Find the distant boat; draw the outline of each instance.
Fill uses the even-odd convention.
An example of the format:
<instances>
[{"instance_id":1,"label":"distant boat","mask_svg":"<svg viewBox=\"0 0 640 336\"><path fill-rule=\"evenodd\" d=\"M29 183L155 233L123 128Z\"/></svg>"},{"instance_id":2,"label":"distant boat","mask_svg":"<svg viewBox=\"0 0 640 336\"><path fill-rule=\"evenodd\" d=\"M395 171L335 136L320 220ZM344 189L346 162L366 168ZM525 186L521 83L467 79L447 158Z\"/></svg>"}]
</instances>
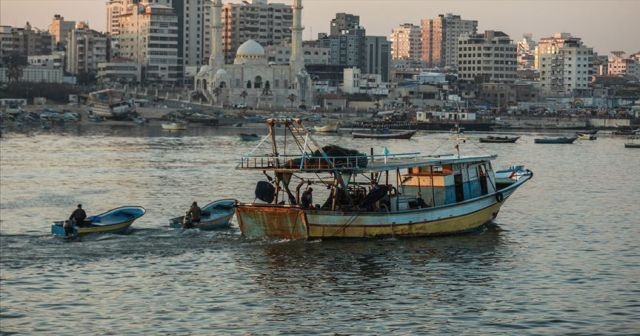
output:
<instances>
[{"instance_id":1,"label":"distant boat","mask_svg":"<svg viewBox=\"0 0 640 336\"><path fill-rule=\"evenodd\" d=\"M250 134L244 133L240 133L239 135L241 140L244 141L256 141L260 139L260 136L254 133Z\"/></svg>"},{"instance_id":2,"label":"distant boat","mask_svg":"<svg viewBox=\"0 0 640 336\"><path fill-rule=\"evenodd\" d=\"M519 136L513 137L503 136L505 137L492 136L489 136L485 137L479 138L479 142L484 143L514 143L520 138Z\"/></svg>"},{"instance_id":3,"label":"distant boat","mask_svg":"<svg viewBox=\"0 0 640 336\"><path fill-rule=\"evenodd\" d=\"M627 139L630 141L625 143L625 148L640 148L640 136L632 136Z\"/></svg>"},{"instance_id":4,"label":"distant boat","mask_svg":"<svg viewBox=\"0 0 640 336\"><path fill-rule=\"evenodd\" d=\"M187 126L186 123L180 122L171 122L169 123L162 123L161 126L163 130L173 130L171 131L178 130L186 130Z\"/></svg>"},{"instance_id":5,"label":"distant boat","mask_svg":"<svg viewBox=\"0 0 640 336\"><path fill-rule=\"evenodd\" d=\"M417 132L413 130L403 131L393 131L386 129L382 130L373 130L369 133L355 132L352 133L353 138L361 138L382 139L409 139Z\"/></svg>"},{"instance_id":6,"label":"distant boat","mask_svg":"<svg viewBox=\"0 0 640 336\"><path fill-rule=\"evenodd\" d=\"M195 224L194 228L197 228L203 230L209 230L224 229L230 227L230 221L235 212L235 207L236 199L224 199L212 202L206 205L202 209L202 215L200 223ZM185 215L174 218L170 219L170 227L175 228L182 228Z\"/></svg>"},{"instance_id":7,"label":"distant boat","mask_svg":"<svg viewBox=\"0 0 640 336\"><path fill-rule=\"evenodd\" d=\"M538 138L534 139L534 143L541 144L571 144L577 139L577 135L573 137L554 137Z\"/></svg>"},{"instance_id":8,"label":"distant boat","mask_svg":"<svg viewBox=\"0 0 640 336\"><path fill-rule=\"evenodd\" d=\"M640 129L634 129L636 130L626 127L628 128L622 128L613 132L612 134L615 135L636 135L640 134Z\"/></svg>"},{"instance_id":9,"label":"distant boat","mask_svg":"<svg viewBox=\"0 0 640 336\"><path fill-rule=\"evenodd\" d=\"M334 124L331 124L323 126L314 126L314 128L313 128L315 132L321 132L325 133L338 132L339 126L338 122Z\"/></svg>"},{"instance_id":10,"label":"distant boat","mask_svg":"<svg viewBox=\"0 0 640 336\"><path fill-rule=\"evenodd\" d=\"M594 134L588 133L577 133L577 135L578 139L583 140L596 140L597 138L598 137Z\"/></svg>"},{"instance_id":11,"label":"distant boat","mask_svg":"<svg viewBox=\"0 0 640 336\"><path fill-rule=\"evenodd\" d=\"M143 207L137 206L125 206L113 209L101 214L88 217L84 224L80 226L75 226L73 237L95 233L120 233L126 231L132 224L135 220L143 216L146 211ZM66 237L64 226L66 221L56 221L51 227L52 235Z\"/></svg>"},{"instance_id":12,"label":"distant boat","mask_svg":"<svg viewBox=\"0 0 640 336\"><path fill-rule=\"evenodd\" d=\"M504 188L510 185L515 183L521 178L534 174L529 170L524 168L524 165L514 165L504 169L495 171L495 183L498 189Z\"/></svg>"}]
</instances>

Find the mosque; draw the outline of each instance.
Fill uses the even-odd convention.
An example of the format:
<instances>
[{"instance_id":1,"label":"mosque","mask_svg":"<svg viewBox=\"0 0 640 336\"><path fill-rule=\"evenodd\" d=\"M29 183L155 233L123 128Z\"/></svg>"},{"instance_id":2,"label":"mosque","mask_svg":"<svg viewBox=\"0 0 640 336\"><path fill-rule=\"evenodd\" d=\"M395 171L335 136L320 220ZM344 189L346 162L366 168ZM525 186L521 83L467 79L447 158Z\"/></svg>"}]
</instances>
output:
<instances>
[{"instance_id":1,"label":"mosque","mask_svg":"<svg viewBox=\"0 0 640 336\"><path fill-rule=\"evenodd\" d=\"M195 78L195 90L203 94L211 104L216 105L231 106L240 104L255 108L274 108L305 105L310 105L313 101L313 91L311 78L305 69L302 51L302 33L303 29L301 25L302 0L293 0L292 8L293 12L293 20L290 61L288 65L278 65L269 63L263 47L254 40L249 40L240 45L233 64L225 64L222 48L222 27L221 18L222 0L214 0L213 5L212 40L212 51L208 65L202 66Z\"/></svg>"}]
</instances>

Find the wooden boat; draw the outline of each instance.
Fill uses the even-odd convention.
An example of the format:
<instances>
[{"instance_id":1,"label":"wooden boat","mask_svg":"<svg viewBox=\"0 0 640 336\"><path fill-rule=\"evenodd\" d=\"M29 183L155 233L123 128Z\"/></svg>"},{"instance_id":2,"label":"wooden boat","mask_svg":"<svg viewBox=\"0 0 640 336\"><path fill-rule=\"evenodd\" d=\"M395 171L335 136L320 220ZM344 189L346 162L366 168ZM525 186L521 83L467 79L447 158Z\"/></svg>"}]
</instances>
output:
<instances>
[{"instance_id":1,"label":"wooden boat","mask_svg":"<svg viewBox=\"0 0 640 336\"><path fill-rule=\"evenodd\" d=\"M203 230L209 230L224 229L230 227L230 221L235 212L235 207L236 199L223 199L206 204L202 209L202 213L201 222L195 225L195 228ZM174 218L170 219L170 227L175 228L180 228L183 226L184 216Z\"/></svg>"},{"instance_id":2,"label":"wooden boat","mask_svg":"<svg viewBox=\"0 0 640 336\"><path fill-rule=\"evenodd\" d=\"M352 133L353 138L361 138L382 139L409 139L417 132L412 130L402 131L392 131L388 129L384 129L380 130L373 130L369 133L357 132Z\"/></svg>"},{"instance_id":3,"label":"wooden boat","mask_svg":"<svg viewBox=\"0 0 640 336\"><path fill-rule=\"evenodd\" d=\"M328 133L333 133L338 132L339 128L339 123L332 123L334 124L330 124L322 126L314 126L313 129L315 132Z\"/></svg>"},{"instance_id":4,"label":"wooden boat","mask_svg":"<svg viewBox=\"0 0 640 336\"><path fill-rule=\"evenodd\" d=\"M532 174L530 170L524 168L524 165L513 165L505 169L495 171L495 182L499 190L500 189L506 187L516 182L522 178L528 175Z\"/></svg>"},{"instance_id":5,"label":"wooden boat","mask_svg":"<svg viewBox=\"0 0 640 336\"><path fill-rule=\"evenodd\" d=\"M578 133L576 134L579 140L596 140L597 138L598 137L594 134L588 133Z\"/></svg>"},{"instance_id":6,"label":"wooden boat","mask_svg":"<svg viewBox=\"0 0 640 336\"><path fill-rule=\"evenodd\" d=\"M513 137L503 136L505 137L493 136L486 136L488 137L483 137L479 138L479 142L484 143L514 143L520 138L519 136Z\"/></svg>"},{"instance_id":7,"label":"wooden boat","mask_svg":"<svg viewBox=\"0 0 640 336\"><path fill-rule=\"evenodd\" d=\"M260 138L261 137L254 133L250 134L246 133L240 133L239 135L241 140L244 141L256 141L260 139Z\"/></svg>"},{"instance_id":8,"label":"wooden boat","mask_svg":"<svg viewBox=\"0 0 640 336\"><path fill-rule=\"evenodd\" d=\"M577 139L577 135L573 137L554 137L540 138L536 138L534 139L534 143L541 144L572 144Z\"/></svg>"},{"instance_id":9,"label":"wooden boat","mask_svg":"<svg viewBox=\"0 0 640 336\"><path fill-rule=\"evenodd\" d=\"M472 156L461 156L450 154L439 156L424 156L419 153L369 155L335 146L320 146L306 131L299 119L269 119L267 123L272 141L270 153L243 156L236 169L266 174L269 181L257 181L255 201L236 204L236 212L242 235L248 238L295 239L427 236L453 234L475 230L495 218L504 203L516 190L533 177L532 173L515 178L515 182L503 187L496 185L491 162L496 155ZM303 207L299 191L305 186L313 186L319 192L312 197L323 200L322 205ZM276 137L274 132L282 130L282 125L288 133L287 137Z\"/></svg>"},{"instance_id":10,"label":"wooden boat","mask_svg":"<svg viewBox=\"0 0 640 336\"><path fill-rule=\"evenodd\" d=\"M137 219L143 216L146 211L143 207L137 206L125 206L113 209L101 214L88 217L85 224L81 226L75 226L75 234L72 236L79 236L96 233L121 233L127 230L133 223ZM64 225L66 221L56 221L51 227L52 235L65 237Z\"/></svg>"},{"instance_id":11,"label":"wooden boat","mask_svg":"<svg viewBox=\"0 0 640 336\"><path fill-rule=\"evenodd\" d=\"M167 123L162 123L161 126L163 130L177 131L178 130L186 130L187 126L186 123L180 122L171 122Z\"/></svg>"}]
</instances>

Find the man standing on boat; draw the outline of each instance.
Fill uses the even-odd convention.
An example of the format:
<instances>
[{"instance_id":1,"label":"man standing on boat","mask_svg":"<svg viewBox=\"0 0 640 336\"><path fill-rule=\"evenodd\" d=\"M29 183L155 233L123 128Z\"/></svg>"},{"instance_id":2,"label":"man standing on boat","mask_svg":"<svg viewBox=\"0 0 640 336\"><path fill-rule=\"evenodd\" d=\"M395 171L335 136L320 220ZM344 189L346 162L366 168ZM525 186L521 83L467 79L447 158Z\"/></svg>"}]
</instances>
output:
<instances>
[{"instance_id":1,"label":"man standing on boat","mask_svg":"<svg viewBox=\"0 0 640 336\"><path fill-rule=\"evenodd\" d=\"M202 212L196 201L194 201L186 215L185 221L183 227L186 228L191 228L195 227L195 224L200 223L201 218L201 214Z\"/></svg>"},{"instance_id":2,"label":"man standing on boat","mask_svg":"<svg viewBox=\"0 0 640 336\"><path fill-rule=\"evenodd\" d=\"M313 202L312 195L313 189L310 187L303 192L301 199L301 204L303 208L307 209L312 207Z\"/></svg>"}]
</instances>

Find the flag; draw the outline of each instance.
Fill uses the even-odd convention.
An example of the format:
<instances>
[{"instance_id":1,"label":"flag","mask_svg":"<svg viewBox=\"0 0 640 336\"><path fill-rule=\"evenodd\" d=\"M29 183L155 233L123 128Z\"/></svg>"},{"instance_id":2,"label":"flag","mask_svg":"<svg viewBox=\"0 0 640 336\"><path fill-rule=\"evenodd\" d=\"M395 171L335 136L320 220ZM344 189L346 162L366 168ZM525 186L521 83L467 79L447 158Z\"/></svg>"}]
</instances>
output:
<instances>
[{"instance_id":1,"label":"flag","mask_svg":"<svg viewBox=\"0 0 640 336\"><path fill-rule=\"evenodd\" d=\"M390 152L386 146L383 148L383 155L387 156L388 154L389 156Z\"/></svg>"}]
</instances>

